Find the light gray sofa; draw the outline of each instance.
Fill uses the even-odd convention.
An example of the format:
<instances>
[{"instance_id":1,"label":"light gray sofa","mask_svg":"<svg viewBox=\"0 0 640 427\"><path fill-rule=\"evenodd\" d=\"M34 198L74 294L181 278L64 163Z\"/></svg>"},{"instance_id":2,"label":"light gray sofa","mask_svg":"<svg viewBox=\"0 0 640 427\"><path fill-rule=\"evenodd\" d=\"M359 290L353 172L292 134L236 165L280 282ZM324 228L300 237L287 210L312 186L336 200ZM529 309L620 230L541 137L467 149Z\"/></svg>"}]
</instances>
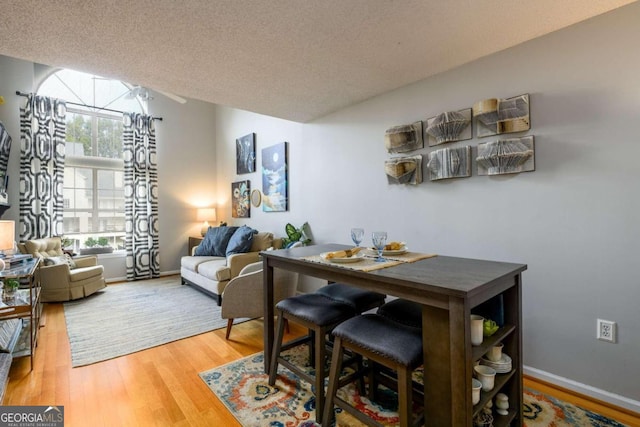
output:
<instances>
[{"instance_id":1,"label":"light gray sofa","mask_svg":"<svg viewBox=\"0 0 640 427\"><path fill-rule=\"evenodd\" d=\"M222 295L226 286L230 280L238 276L244 267L260 260L259 252L272 247L278 250L282 245L282 240L274 238L273 232L259 232L253 236L251 251L244 253L232 254L225 257L207 256L194 256L197 247L194 247L191 255L182 257L181 262L181 276L182 284L189 285L215 298L218 305L222 305Z\"/></svg>"}]
</instances>

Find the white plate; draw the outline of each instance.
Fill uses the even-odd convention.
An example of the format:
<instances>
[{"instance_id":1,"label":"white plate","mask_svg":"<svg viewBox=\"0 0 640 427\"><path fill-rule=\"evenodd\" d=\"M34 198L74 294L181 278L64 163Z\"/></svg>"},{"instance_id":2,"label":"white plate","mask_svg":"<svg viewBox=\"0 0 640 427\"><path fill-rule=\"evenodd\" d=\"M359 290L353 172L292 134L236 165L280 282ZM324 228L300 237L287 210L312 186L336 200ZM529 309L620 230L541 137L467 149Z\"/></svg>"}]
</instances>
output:
<instances>
[{"instance_id":1,"label":"white plate","mask_svg":"<svg viewBox=\"0 0 640 427\"><path fill-rule=\"evenodd\" d=\"M400 255L405 253L408 252L408 248L404 245L401 249L395 250L383 250L382 254L383 256L387 256ZM374 248L368 248L370 252L376 255L377 255L377 250Z\"/></svg>"},{"instance_id":2,"label":"white plate","mask_svg":"<svg viewBox=\"0 0 640 427\"><path fill-rule=\"evenodd\" d=\"M350 257L333 258L327 259L326 256L329 252L324 252L326 253L321 253L320 256L326 261L332 262L335 263L352 263L361 261L364 257L364 255L362 252L358 252L358 253Z\"/></svg>"}]
</instances>

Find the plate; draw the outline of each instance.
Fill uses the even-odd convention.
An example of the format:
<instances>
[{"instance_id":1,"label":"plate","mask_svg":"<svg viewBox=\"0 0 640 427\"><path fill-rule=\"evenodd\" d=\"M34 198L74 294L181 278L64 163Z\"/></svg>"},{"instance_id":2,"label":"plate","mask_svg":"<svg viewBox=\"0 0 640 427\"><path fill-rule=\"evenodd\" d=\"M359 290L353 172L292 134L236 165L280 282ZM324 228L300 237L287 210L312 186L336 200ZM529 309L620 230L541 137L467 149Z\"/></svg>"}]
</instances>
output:
<instances>
[{"instance_id":1,"label":"plate","mask_svg":"<svg viewBox=\"0 0 640 427\"><path fill-rule=\"evenodd\" d=\"M350 257L335 258L327 259L326 256L329 252L324 252L326 253L321 253L320 256L326 261L332 262L335 263L352 263L361 261L364 257L364 255L362 252L358 252L358 253Z\"/></svg>"},{"instance_id":2,"label":"plate","mask_svg":"<svg viewBox=\"0 0 640 427\"><path fill-rule=\"evenodd\" d=\"M403 248L396 250L383 250L382 255L384 256L388 256L399 255L404 254L408 252L408 249L405 245ZM377 250L374 248L368 248L373 254L377 255Z\"/></svg>"}]
</instances>

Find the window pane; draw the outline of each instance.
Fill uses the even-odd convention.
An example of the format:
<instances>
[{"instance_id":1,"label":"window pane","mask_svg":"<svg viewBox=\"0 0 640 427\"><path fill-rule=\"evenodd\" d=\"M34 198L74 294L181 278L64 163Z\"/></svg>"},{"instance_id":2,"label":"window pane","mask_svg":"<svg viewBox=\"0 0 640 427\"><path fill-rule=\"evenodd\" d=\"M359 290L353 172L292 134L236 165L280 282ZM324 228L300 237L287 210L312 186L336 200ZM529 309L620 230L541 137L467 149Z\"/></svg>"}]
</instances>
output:
<instances>
[{"instance_id":1,"label":"window pane","mask_svg":"<svg viewBox=\"0 0 640 427\"><path fill-rule=\"evenodd\" d=\"M69 156L80 156L91 155L92 128L91 117L85 115L67 112L66 117L66 138L65 153Z\"/></svg>"},{"instance_id":2,"label":"window pane","mask_svg":"<svg viewBox=\"0 0 640 427\"><path fill-rule=\"evenodd\" d=\"M65 210L70 209L75 209L75 193L73 189L64 188L63 191L63 198L64 208Z\"/></svg>"},{"instance_id":3,"label":"window pane","mask_svg":"<svg viewBox=\"0 0 640 427\"><path fill-rule=\"evenodd\" d=\"M102 210L106 209L107 210L114 210L114 192L110 190L98 190L98 209Z\"/></svg>"},{"instance_id":4,"label":"window pane","mask_svg":"<svg viewBox=\"0 0 640 427\"><path fill-rule=\"evenodd\" d=\"M92 209L93 205L92 200L92 190L76 189L75 192L75 209Z\"/></svg>"},{"instance_id":5,"label":"window pane","mask_svg":"<svg viewBox=\"0 0 640 427\"><path fill-rule=\"evenodd\" d=\"M76 168L75 185L76 188L85 188L89 189L93 188L93 173L92 169L84 168Z\"/></svg>"},{"instance_id":6,"label":"window pane","mask_svg":"<svg viewBox=\"0 0 640 427\"><path fill-rule=\"evenodd\" d=\"M121 119L117 120L102 118L98 118L97 150L98 150L97 156L111 158L122 158L122 140L123 124Z\"/></svg>"},{"instance_id":7,"label":"window pane","mask_svg":"<svg viewBox=\"0 0 640 427\"><path fill-rule=\"evenodd\" d=\"M105 170L98 170L97 173L98 180L97 189L114 189L114 177L115 171Z\"/></svg>"}]
</instances>

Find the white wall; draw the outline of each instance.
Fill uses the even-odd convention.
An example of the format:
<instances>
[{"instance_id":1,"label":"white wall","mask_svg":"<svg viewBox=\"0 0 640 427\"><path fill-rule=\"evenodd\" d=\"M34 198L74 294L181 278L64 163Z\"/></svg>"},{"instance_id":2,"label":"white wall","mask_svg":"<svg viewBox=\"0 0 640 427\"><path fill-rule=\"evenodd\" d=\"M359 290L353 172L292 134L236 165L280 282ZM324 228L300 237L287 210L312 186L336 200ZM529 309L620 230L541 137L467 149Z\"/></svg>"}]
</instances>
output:
<instances>
[{"instance_id":1,"label":"white wall","mask_svg":"<svg viewBox=\"0 0 640 427\"><path fill-rule=\"evenodd\" d=\"M640 411L640 364L640 316L637 308L640 292L635 264L640 253L640 193L638 182L640 87L640 51L636 46L640 36L640 3L618 10L348 108L308 124L298 124L218 106L216 130L219 194L229 193L230 182L248 177L235 175L234 139L252 131L257 133L258 163L261 149L283 140L290 142L290 211L286 213L264 213L254 208L250 220L242 221L259 229L271 229L282 234L284 224L310 222L316 241L349 243L349 229L354 226L387 230L392 240L406 240L412 250L448 255L527 263L529 268L523 275L524 364L567 384L574 382L591 394ZM390 156L384 151L383 138L386 128L425 119L443 111L472 107L473 102L492 97L509 97L530 93L532 129L536 146L536 172L484 178L474 174L472 178L424 183L416 187L387 185L382 162ZM596 318L618 321L618 343L610 344L596 340ZM490 141L496 138L475 139L455 146ZM260 185L259 173L250 176L253 186Z\"/></svg>"}]
</instances>

